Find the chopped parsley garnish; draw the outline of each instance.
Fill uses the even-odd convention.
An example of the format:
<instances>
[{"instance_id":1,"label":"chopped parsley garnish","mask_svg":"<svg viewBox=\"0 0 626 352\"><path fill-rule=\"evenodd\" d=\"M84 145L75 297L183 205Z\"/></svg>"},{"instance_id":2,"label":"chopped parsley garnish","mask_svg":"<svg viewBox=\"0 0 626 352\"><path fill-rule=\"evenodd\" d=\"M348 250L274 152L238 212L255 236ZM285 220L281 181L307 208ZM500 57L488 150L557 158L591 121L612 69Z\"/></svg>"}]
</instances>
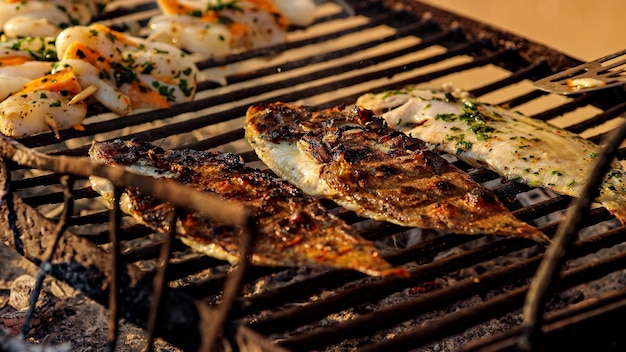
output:
<instances>
[{"instance_id":1,"label":"chopped parsley garnish","mask_svg":"<svg viewBox=\"0 0 626 352\"><path fill-rule=\"evenodd\" d=\"M142 64L142 68L141 72L145 74L149 74L153 71L154 67L153 63L148 61L147 61Z\"/></svg>"},{"instance_id":2,"label":"chopped parsley garnish","mask_svg":"<svg viewBox=\"0 0 626 352\"><path fill-rule=\"evenodd\" d=\"M224 25L229 25L234 23L234 19L233 21L231 18L224 16L218 16L217 18L217 22Z\"/></svg>"},{"instance_id":3,"label":"chopped parsley garnish","mask_svg":"<svg viewBox=\"0 0 626 352\"><path fill-rule=\"evenodd\" d=\"M106 32L105 35L105 37L109 39L110 41L115 42L116 40L116 38L114 34L110 32Z\"/></svg>"},{"instance_id":4,"label":"chopped parsley garnish","mask_svg":"<svg viewBox=\"0 0 626 352\"><path fill-rule=\"evenodd\" d=\"M614 177L617 178L621 177L622 176L622 172L619 170L613 170L607 174L607 178L609 179Z\"/></svg>"},{"instance_id":5,"label":"chopped parsley garnish","mask_svg":"<svg viewBox=\"0 0 626 352\"><path fill-rule=\"evenodd\" d=\"M456 120L456 115L452 113L447 113L449 114L439 114L435 115L435 120L449 121L453 121Z\"/></svg>"},{"instance_id":6,"label":"chopped parsley garnish","mask_svg":"<svg viewBox=\"0 0 626 352\"><path fill-rule=\"evenodd\" d=\"M456 141L455 145L457 148L455 152L456 155L459 155L461 152L469 150L473 145L474 144L470 141L465 141L465 137L464 133L459 135L451 136L446 137L447 140L452 141Z\"/></svg>"},{"instance_id":7,"label":"chopped parsley garnish","mask_svg":"<svg viewBox=\"0 0 626 352\"><path fill-rule=\"evenodd\" d=\"M111 64L113 71L113 77L117 87L119 88L124 84L129 84L133 82L137 79L135 70L133 68L124 66L124 65L117 63L113 63Z\"/></svg>"},{"instance_id":8,"label":"chopped parsley garnish","mask_svg":"<svg viewBox=\"0 0 626 352\"><path fill-rule=\"evenodd\" d=\"M174 88L171 88L165 85L161 85L158 81L152 81L152 86L157 90L160 95L164 97L167 101L171 102L175 101L174 90Z\"/></svg>"},{"instance_id":9,"label":"chopped parsley garnish","mask_svg":"<svg viewBox=\"0 0 626 352\"><path fill-rule=\"evenodd\" d=\"M445 94L445 100L443 101L450 103L455 103L457 102L457 98L452 95L452 94L448 92L446 93Z\"/></svg>"},{"instance_id":10,"label":"chopped parsley garnish","mask_svg":"<svg viewBox=\"0 0 626 352\"><path fill-rule=\"evenodd\" d=\"M188 84L188 81L184 79L181 79L179 84L178 86L179 88L183 93L187 97L192 95L194 91L194 87L192 85L191 88Z\"/></svg>"},{"instance_id":11,"label":"chopped parsley garnish","mask_svg":"<svg viewBox=\"0 0 626 352\"><path fill-rule=\"evenodd\" d=\"M56 50L54 44L54 40L50 40L43 37L22 37L10 43L10 49L28 52L31 57L38 61L58 61Z\"/></svg>"},{"instance_id":12,"label":"chopped parsley garnish","mask_svg":"<svg viewBox=\"0 0 626 352\"><path fill-rule=\"evenodd\" d=\"M213 11L218 12L227 9L238 11L244 11L239 7L236 5L237 1L235 0L228 1L216 0L218 1L214 4L210 2L207 4L206 11Z\"/></svg>"},{"instance_id":13,"label":"chopped parsley garnish","mask_svg":"<svg viewBox=\"0 0 626 352\"><path fill-rule=\"evenodd\" d=\"M101 69L99 73L99 78L102 79L110 79L111 77L109 73L106 69Z\"/></svg>"},{"instance_id":14,"label":"chopped parsley garnish","mask_svg":"<svg viewBox=\"0 0 626 352\"><path fill-rule=\"evenodd\" d=\"M470 130L476 134L478 140L483 141L487 140L491 136L488 134L495 131L495 129L489 126L481 125L478 126L474 126L470 127Z\"/></svg>"}]
</instances>

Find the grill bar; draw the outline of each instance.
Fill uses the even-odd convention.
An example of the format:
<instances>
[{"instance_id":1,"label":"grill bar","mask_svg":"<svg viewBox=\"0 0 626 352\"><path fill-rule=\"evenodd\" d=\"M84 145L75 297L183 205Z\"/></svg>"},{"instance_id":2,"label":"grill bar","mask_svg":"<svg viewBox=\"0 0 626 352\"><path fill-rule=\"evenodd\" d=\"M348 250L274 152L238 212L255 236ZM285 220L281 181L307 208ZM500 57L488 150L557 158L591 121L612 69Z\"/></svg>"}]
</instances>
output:
<instances>
[{"instance_id":1,"label":"grill bar","mask_svg":"<svg viewBox=\"0 0 626 352\"><path fill-rule=\"evenodd\" d=\"M436 323L424 325L405 335L381 343L371 348L364 348L363 351L379 351L392 350L401 351L410 349L418 345L434 341L442 337L442 332L448 333L460 332L475 324L477 320L485 320L499 316L510 311L512 307L518 307L525 297L527 287L523 287L513 290L508 293L502 294L478 307L469 309L441 318ZM587 265L587 266L562 272L559 288L569 287L596 279L610 272L620 269L626 262L626 254L619 254L599 263Z\"/></svg>"},{"instance_id":2,"label":"grill bar","mask_svg":"<svg viewBox=\"0 0 626 352\"><path fill-rule=\"evenodd\" d=\"M331 329L325 329L285 341L283 345L293 350L298 350L304 348L318 348L337 341L332 340L339 337L342 339L351 337L366 336L379 330L387 328L409 319L414 318L429 311L444 307L452 302L470 297L477 294L485 295L489 292L519 279L533 274L543 255L539 255L526 260L501 269L497 269L456 285L409 300L402 304L379 310L359 318L335 326ZM578 244L575 250L574 257L587 255L602 248L620 243L625 230L621 229L612 232L601 238ZM519 306L519 299L523 299L524 292L517 292L511 300L502 304L508 308ZM439 328L447 334L450 330L448 326L431 327L433 331ZM397 350L398 346L381 345L379 350L394 347L390 350ZM608 272L592 267L587 270L597 270L597 276ZM609 259L606 265L612 268L613 263ZM448 324L457 323L456 319L451 319ZM422 332L420 336L429 336L427 332Z\"/></svg>"},{"instance_id":3,"label":"grill bar","mask_svg":"<svg viewBox=\"0 0 626 352\"><path fill-rule=\"evenodd\" d=\"M520 81L534 77L547 69L545 61L538 61L533 63L514 72L509 76L482 87L471 90L470 93L472 96L479 97L487 94L494 91L520 82Z\"/></svg>"},{"instance_id":4,"label":"grill bar","mask_svg":"<svg viewBox=\"0 0 626 352\"><path fill-rule=\"evenodd\" d=\"M544 92L534 91L528 93L500 103L501 105L506 106L510 108L514 108L530 102L545 95L546 94Z\"/></svg>"},{"instance_id":5,"label":"grill bar","mask_svg":"<svg viewBox=\"0 0 626 352\"><path fill-rule=\"evenodd\" d=\"M585 350L592 349L609 341L614 350L619 350L623 348L624 342L619 333L623 328L622 316L625 302L626 290L622 289L605 294L596 300L575 306L570 309L547 315L543 330L546 338L543 348L550 350L576 349ZM458 351L462 352L479 351L485 352L492 351L519 351L517 344L522 331L520 326L490 339L485 339L469 344ZM568 331L578 332L563 337L562 331L566 327ZM597 332L591 335L587 333L591 328Z\"/></svg>"},{"instance_id":6,"label":"grill bar","mask_svg":"<svg viewBox=\"0 0 626 352\"><path fill-rule=\"evenodd\" d=\"M239 303L239 311L234 312L234 317L240 317L244 314L250 314L279 305L287 301L291 302L301 300L318 293L324 289L333 289L338 287L363 276L357 273L347 272L340 275L329 273L324 273L290 285L281 292L269 291L265 293L257 295L248 299L242 299ZM458 246L473 240L473 237L448 235L442 238L421 244L415 248L399 251L385 258L393 264L399 264L422 258L427 262L429 257L436 253ZM267 322L266 325L270 326L272 322ZM288 324L284 321L283 326Z\"/></svg>"},{"instance_id":7,"label":"grill bar","mask_svg":"<svg viewBox=\"0 0 626 352\"><path fill-rule=\"evenodd\" d=\"M250 325L257 331L267 333L272 332L276 333L300 325L318 320L332 313L382 298L390 293L424 282L428 282L465 266L488 260L513 250L522 250L531 244L527 241L498 241L464 253L431 263L421 265L418 269L411 270L411 279L390 278L371 282L337 294L325 300L311 303L301 308L296 308L277 313L263 320L258 320Z\"/></svg>"}]
</instances>

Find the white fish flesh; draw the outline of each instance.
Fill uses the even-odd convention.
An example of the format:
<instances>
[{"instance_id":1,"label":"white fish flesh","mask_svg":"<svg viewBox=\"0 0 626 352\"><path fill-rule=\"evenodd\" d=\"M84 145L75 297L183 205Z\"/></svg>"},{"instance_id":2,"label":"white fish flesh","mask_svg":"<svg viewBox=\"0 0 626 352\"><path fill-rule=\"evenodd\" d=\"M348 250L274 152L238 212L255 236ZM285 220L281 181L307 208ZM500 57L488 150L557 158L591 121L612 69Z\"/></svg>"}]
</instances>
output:
<instances>
[{"instance_id":1,"label":"white fish flesh","mask_svg":"<svg viewBox=\"0 0 626 352\"><path fill-rule=\"evenodd\" d=\"M547 123L504 108L449 93L412 88L400 90L366 94L358 98L356 104L382 116L391 127L397 128L412 136L432 144L439 150L452 154L475 167L485 166L507 179L522 182L534 187L545 187L566 195L579 196L595 164L595 160L601 151L601 147L571 132ZM597 201L626 225L626 178L621 164L615 160L601 187Z\"/></svg>"}]
</instances>

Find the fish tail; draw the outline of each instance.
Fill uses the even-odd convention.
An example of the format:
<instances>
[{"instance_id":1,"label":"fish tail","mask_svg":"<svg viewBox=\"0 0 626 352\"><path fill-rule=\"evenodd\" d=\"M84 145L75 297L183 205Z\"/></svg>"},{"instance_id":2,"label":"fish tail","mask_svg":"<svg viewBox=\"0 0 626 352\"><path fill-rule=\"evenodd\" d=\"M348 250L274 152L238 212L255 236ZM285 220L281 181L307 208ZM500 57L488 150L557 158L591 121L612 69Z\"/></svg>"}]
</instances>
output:
<instances>
[{"instance_id":1,"label":"fish tail","mask_svg":"<svg viewBox=\"0 0 626 352\"><path fill-rule=\"evenodd\" d=\"M612 201L604 201L600 203L613 215L620 221L622 225L626 225L626 203L622 202Z\"/></svg>"},{"instance_id":2,"label":"fish tail","mask_svg":"<svg viewBox=\"0 0 626 352\"><path fill-rule=\"evenodd\" d=\"M517 232L516 238L517 237L527 238L537 242L544 245L548 245L553 241L548 236L538 229L530 225L526 224L522 224L518 227Z\"/></svg>"}]
</instances>

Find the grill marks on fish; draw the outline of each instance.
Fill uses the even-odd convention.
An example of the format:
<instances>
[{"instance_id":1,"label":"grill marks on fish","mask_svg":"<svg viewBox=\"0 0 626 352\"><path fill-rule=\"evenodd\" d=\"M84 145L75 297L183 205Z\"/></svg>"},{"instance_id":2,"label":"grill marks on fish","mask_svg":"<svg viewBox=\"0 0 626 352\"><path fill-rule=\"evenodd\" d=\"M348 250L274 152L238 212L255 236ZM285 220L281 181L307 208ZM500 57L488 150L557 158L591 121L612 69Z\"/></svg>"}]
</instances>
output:
<instances>
[{"instance_id":1,"label":"grill marks on fish","mask_svg":"<svg viewBox=\"0 0 626 352\"><path fill-rule=\"evenodd\" d=\"M94 142L90 150L91 159L104 163L124 165L135 171L158 177L167 177L192 186L201 191L215 193L225 200L241 202L250 208L257 219L258 232L252 258L253 263L274 266L318 266L357 270L370 275L406 275L405 269L395 269L380 256L373 243L358 236L354 229L322 207L317 199L305 195L295 187L269 173L247 167L239 157L233 154L190 150L164 150L146 142L116 140L109 142ZM193 248L208 255L233 262L239 261L241 229L218 223L193 211L185 211L177 224L177 233L182 241ZM168 231L168 219L176 210L169 204L139 193L136 189L127 188L123 196L122 209L140 222L158 231ZM112 190L109 182L92 177L92 187L106 198L111 199Z\"/></svg>"},{"instance_id":2,"label":"grill marks on fish","mask_svg":"<svg viewBox=\"0 0 626 352\"><path fill-rule=\"evenodd\" d=\"M548 240L545 235L533 227L515 218L493 194L430 149L428 144L387 127L383 119L375 117L370 111L357 108L349 112L339 108L319 110L315 108L284 103L254 105L248 109L245 125L245 135L262 161L277 174L300 188L306 193L331 199L348 210L373 219L402 225L472 234L493 234L531 238L540 241Z\"/></svg>"},{"instance_id":3,"label":"grill marks on fish","mask_svg":"<svg viewBox=\"0 0 626 352\"><path fill-rule=\"evenodd\" d=\"M601 152L601 147L571 132L507 109L449 93L413 88L374 94L366 94L358 98L356 104L380 114L390 126L430 143L439 150L452 154L475 167L488 167L503 177L535 187L549 188L560 193L576 197L580 195L595 164L595 158ZM615 160L601 188L596 200L626 225L626 174L619 161Z\"/></svg>"}]
</instances>

